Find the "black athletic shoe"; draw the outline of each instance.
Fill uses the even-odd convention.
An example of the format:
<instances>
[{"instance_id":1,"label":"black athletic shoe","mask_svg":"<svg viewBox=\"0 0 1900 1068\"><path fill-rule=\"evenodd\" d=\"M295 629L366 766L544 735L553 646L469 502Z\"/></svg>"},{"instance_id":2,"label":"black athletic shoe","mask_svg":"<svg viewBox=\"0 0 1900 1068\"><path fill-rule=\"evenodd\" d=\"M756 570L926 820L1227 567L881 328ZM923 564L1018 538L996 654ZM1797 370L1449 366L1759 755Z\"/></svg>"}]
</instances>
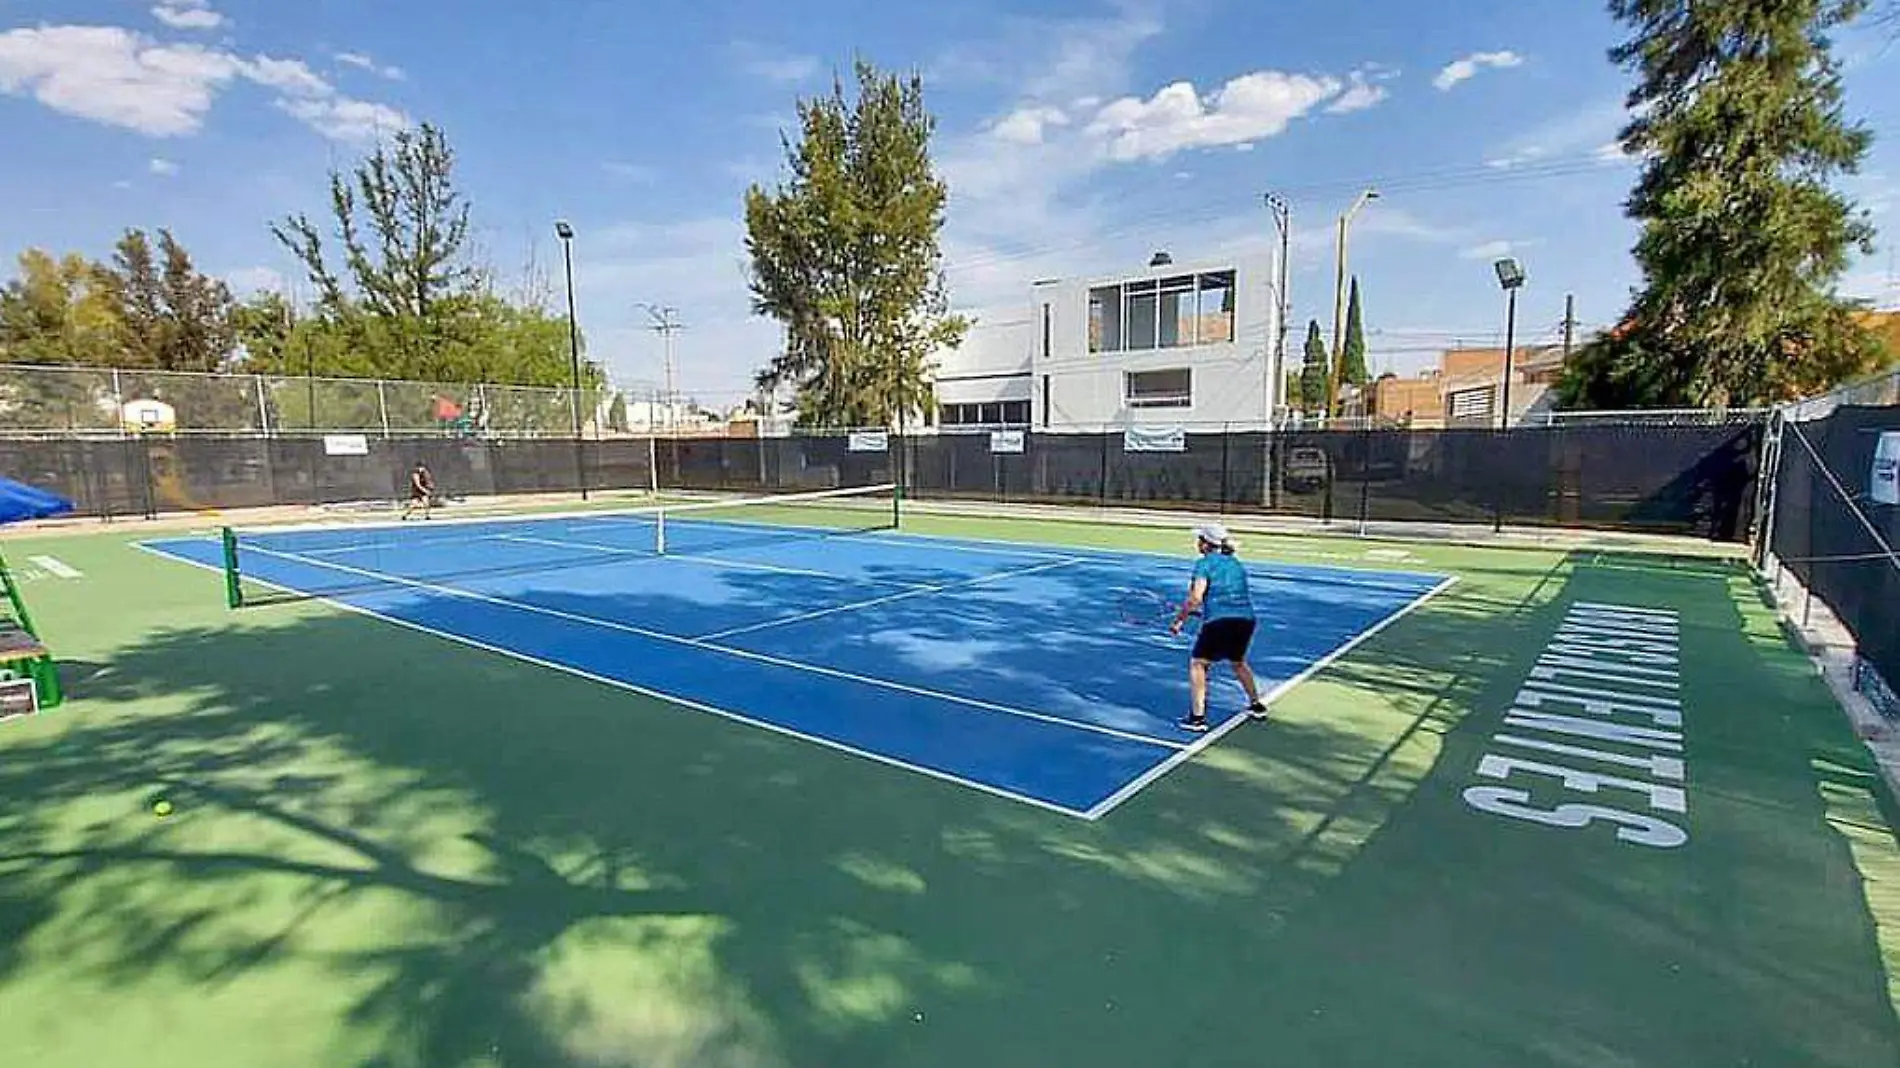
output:
<instances>
[{"instance_id":1,"label":"black athletic shoe","mask_svg":"<svg viewBox=\"0 0 1900 1068\"><path fill-rule=\"evenodd\" d=\"M1195 733L1204 733L1209 730L1209 724L1205 717L1198 717L1190 715L1177 722L1178 728Z\"/></svg>"},{"instance_id":2,"label":"black athletic shoe","mask_svg":"<svg viewBox=\"0 0 1900 1068\"><path fill-rule=\"evenodd\" d=\"M1255 720L1264 720L1268 718L1268 709L1262 702L1256 702L1250 705L1248 712L1251 718Z\"/></svg>"}]
</instances>

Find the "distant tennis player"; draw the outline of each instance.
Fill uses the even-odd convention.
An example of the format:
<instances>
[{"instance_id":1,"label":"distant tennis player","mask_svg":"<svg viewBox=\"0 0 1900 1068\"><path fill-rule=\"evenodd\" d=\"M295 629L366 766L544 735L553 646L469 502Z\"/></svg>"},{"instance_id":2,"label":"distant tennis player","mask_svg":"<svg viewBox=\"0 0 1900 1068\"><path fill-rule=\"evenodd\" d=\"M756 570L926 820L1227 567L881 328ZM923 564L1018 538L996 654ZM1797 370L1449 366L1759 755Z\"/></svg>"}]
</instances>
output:
<instances>
[{"instance_id":1,"label":"distant tennis player","mask_svg":"<svg viewBox=\"0 0 1900 1068\"><path fill-rule=\"evenodd\" d=\"M1230 663L1249 700L1249 711L1256 720L1266 716L1266 709L1260 698L1257 683L1246 658L1257 623L1245 569L1235 555L1232 538L1222 525L1210 523L1197 527L1194 533L1200 557L1193 569L1188 597L1172 621L1170 632L1179 635L1189 617L1199 612L1205 617L1190 654L1191 713L1178 723L1182 729L1197 733L1209 730L1205 709L1209 665L1218 662Z\"/></svg>"},{"instance_id":2,"label":"distant tennis player","mask_svg":"<svg viewBox=\"0 0 1900 1068\"><path fill-rule=\"evenodd\" d=\"M432 475L424 463L419 460L411 472L409 502L400 518L407 521L419 506L422 510L424 520L430 519L435 491L435 486Z\"/></svg>"}]
</instances>

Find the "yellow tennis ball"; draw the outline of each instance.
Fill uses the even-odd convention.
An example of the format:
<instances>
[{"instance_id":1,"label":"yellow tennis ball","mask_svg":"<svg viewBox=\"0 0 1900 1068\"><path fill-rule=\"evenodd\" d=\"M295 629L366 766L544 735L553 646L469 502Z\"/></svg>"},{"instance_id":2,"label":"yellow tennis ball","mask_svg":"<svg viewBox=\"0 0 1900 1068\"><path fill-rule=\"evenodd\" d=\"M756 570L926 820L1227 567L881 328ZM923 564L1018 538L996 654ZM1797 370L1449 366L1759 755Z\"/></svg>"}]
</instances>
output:
<instances>
[{"instance_id":1,"label":"yellow tennis ball","mask_svg":"<svg viewBox=\"0 0 1900 1068\"><path fill-rule=\"evenodd\" d=\"M154 803L153 807L153 811L157 816L162 817L170 815L173 811L173 806L169 801L161 800Z\"/></svg>"}]
</instances>

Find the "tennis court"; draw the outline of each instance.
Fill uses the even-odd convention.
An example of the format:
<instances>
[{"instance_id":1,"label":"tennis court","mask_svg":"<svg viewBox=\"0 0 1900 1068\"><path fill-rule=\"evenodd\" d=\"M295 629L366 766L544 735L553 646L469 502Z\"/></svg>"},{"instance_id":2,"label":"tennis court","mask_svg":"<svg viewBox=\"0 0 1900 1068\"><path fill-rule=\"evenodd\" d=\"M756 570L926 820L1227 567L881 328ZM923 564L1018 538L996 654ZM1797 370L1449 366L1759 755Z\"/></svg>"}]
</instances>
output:
<instances>
[{"instance_id":1,"label":"tennis court","mask_svg":"<svg viewBox=\"0 0 1900 1068\"><path fill-rule=\"evenodd\" d=\"M646 509L501 519L350 523L150 540L143 547L167 557L232 573L254 588L325 599L365 615L1078 817L1097 819L1246 720L1240 688L1224 677L1209 692L1210 732L1195 736L1175 726L1189 705L1184 663L1192 636L1168 637L1160 619L1132 618L1121 605L1135 594L1179 600L1193 560L1184 522L1180 555L1056 547L905 532L892 486ZM1261 619L1253 666L1269 701L1452 583L1444 574L1263 562L1249 568Z\"/></svg>"},{"instance_id":2,"label":"tennis court","mask_svg":"<svg viewBox=\"0 0 1900 1068\"><path fill-rule=\"evenodd\" d=\"M65 670L66 704L0 724L0 1050L34 1068L137 1064L166 1068L717 1068L1235 1065L1859 1068L1900 1063L1900 855L1891 790L1811 665L1787 640L1748 565L1704 544L1574 538L1554 546L1284 533L1233 520L1267 625L1251 659L1277 698L1265 723L1240 718L1238 689L1217 679L1210 735L1181 734L1185 640L1124 621L1118 590L1181 591L1195 520L933 501L896 505L875 487L842 495L651 507L643 499L456 507L404 525L389 512L303 512L311 522L252 525L239 513L8 536L4 547ZM241 610L229 609L223 524L230 524Z\"/></svg>"}]
</instances>

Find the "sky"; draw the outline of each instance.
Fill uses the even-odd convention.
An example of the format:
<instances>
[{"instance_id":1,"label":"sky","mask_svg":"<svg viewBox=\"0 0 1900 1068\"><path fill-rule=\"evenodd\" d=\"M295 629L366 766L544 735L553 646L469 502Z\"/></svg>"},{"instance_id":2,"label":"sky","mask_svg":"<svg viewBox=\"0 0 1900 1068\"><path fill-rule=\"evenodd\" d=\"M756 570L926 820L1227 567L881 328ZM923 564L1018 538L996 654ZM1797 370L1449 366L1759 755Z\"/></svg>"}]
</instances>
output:
<instances>
[{"instance_id":1,"label":"sky","mask_svg":"<svg viewBox=\"0 0 1900 1068\"><path fill-rule=\"evenodd\" d=\"M1192 263L1257 251L1278 241L1262 195L1277 192L1292 208L1292 357L1309 318L1331 333L1334 222L1365 187L1381 194L1353 217L1350 268L1362 283L1372 369L1413 373L1449 344L1497 344L1505 316L1491 261L1514 255L1530 275L1519 299L1519 341L1554 341L1571 294L1582 331L1614 321L1638 279L1629 254L1636 232L1620 207L1637 169L1614 148L1630 76L1607 58L1622 34L1601 3L1369 0L972 0L932 5L842 0L709 0L668 8L614 0L305 0L0 0L0 259L34 246L104 258L124 228L171 228L205 268L245 294L263 287L312 294L268 226L291 212L325 218L327 172L350 166L392 130L423 121L441 126L457 153L457 180L472 204L476 252L510 288L539 275L561 299L561 250L552 221L573 222L577 306L590 351L626 387L661 379L661 343L642 304L677 308L679 388L707 404L734 403L777 346L776 326L749 313L741 202L747 187L783 179L780 133L792 128L797 100L826 92L857 58L923 76L937 166L951 188L943 244L951 301L964 310L1026 305L1029 280L1141 270L1156 249ZM1900 45L1872 27L1841 33L1848 115L1875 130L1875 149L1842 187L1886 230L1900 177L1900 81ZM1879 250L1856 261L1842 288L1888 307L1900 302L1896 256L1883 237Z\"/></svg>"}]
</instances>

